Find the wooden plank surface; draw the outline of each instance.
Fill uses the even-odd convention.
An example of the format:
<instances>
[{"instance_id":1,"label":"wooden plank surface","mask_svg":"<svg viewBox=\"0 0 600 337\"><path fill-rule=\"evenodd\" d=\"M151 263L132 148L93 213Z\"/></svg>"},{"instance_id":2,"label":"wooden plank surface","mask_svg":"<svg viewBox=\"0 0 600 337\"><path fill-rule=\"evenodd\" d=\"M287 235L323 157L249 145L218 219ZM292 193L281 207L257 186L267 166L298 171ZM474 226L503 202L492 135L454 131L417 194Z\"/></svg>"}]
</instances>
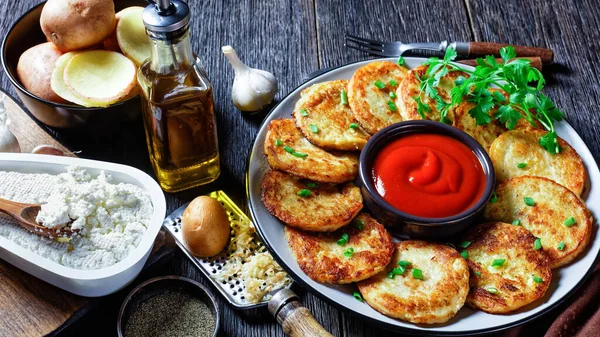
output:
<instances>
[{"instance_id":1,"label":"wooden plank surface","mask_svg":"<svg viewBox=\"0 0 600 337\"><path fill-rule=\"evenodd\" d=\"M275 74L280 84L279 100L301 83L307 74L319 68L336 66L368 58L365 54L343 47L343 37L345 33L385 40L419 41L470 40L530 44L549 47L555 50L555 59L561 64L546 70L551 83L547 92L565 112L575 128L590 147L596 159L600 158L600 121L594 113L600 102L598 57L600 49L598 26L600 10L594 0L560 0L527 2L518 0L463 0L423 1L401 0L348 1L310 0L289 1L225 0L189 0L192 11L192 46L204 64L213 83L223 170L221 178L214 184L180 193L166 195L169 212L198 195L221 188L237 202L244 206L244 181L248 151L265 114L244 115L231 104L230 93L234 73L219 50L222 45L231 44L250 66L269 70ZM150 172L142 125L138 120L114 130L105 130L99 133L76 130L49 130L70 149L83 151L79 156L128 164ZM314 296L298 289L304 303L324 326L336 336L395 336L337 309ZM222 336L285 336L265 311L249 312L234 311L219 297L222 310ZM108 304L79 330L65 330L61 335L86 335L111 336L115 334L115 314L120 304L119 298ZM41 1L37 0L0 1L0 12L12 14L0 17L0 35L4 35L12 22L26 9ZM182 275L209 284L182 254L178 254L160 273ZM527 327L532 336L541 336L552 319L552 314ZM12 90L5 74L0 74L1 88Z\"/></svg>"}]
</instances>

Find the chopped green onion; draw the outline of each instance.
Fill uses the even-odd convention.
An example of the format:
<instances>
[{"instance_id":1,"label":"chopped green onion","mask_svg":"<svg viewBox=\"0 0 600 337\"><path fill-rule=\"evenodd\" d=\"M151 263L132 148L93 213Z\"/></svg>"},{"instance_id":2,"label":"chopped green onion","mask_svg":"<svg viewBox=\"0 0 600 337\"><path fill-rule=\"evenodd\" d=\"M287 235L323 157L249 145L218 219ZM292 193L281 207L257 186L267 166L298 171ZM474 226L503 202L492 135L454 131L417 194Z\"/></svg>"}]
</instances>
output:
<instances>
[{"instance_id":1,"label":"chopped green onion","mask_svg":"<svg viewBox=\"0 0 600 337\"><path fill-rule=\"evenodd\" d=\"M398 268L393 268L388 275L388 277L393 279L395 275L403 275L405 273L406 269L403 267L396 267ZM391 274L391 278L390 276Z\"/></svg>"},{"instance_id":2,"label":"chopped green onion","mask_svg":"<svg viewBox=\"0 0 600 337\"><path fill-rule=\"evenodd\" d=\"M544 280L540 277L536 276L533 277L534 282L538 283L542 283L543 281Z\"/></svg>"},{"instance_id":3,"label":"chopped green onion","mask_svg":"<svg viewBox=\"0 0 600 337\"><path fill-rule=\"evenodd\" d=\"M455 245L451 243L447 242L448 243L444 243L447 245L455 249L456 249Z\"/></svg>"},{"instance_id":4,"label":"chopped green onion","mask_svg":"<svg viewBox=\"0 0 600 337\"><path fill-rule=\"evenodd\" d=\"M469 255L467 251L462 251L460 254L464 259L468 259L469 257Z\"/></svg>"},{"instance_id":5,"label":"chopped green onion","mask_svg":"<svg viewBox=\"0 0 600 337\"><path fill-rule=\"evenodd\" d=\"M347 258L351 258L354 254L354 249L351 247L347 249L344 252L344 256L349 257Z\"/></svg>"},{"instance_id":6,"label":"chopped green onion","mask_svg":"<svg viewBox=\"0 0 600 337\"><path fill-rule=\"evenodd\" d=\"M514 220L512 223L513 225L517 226L521 225L521 221L518 219Z\"/></svg>"},{"instance_id":7,"label":"chopped green onion","mask_svg":"<svg viewBox=\"0 0 600 337\"><path fill-rule=\"evenodd\" d=\"M347 233L343 233L340 238L337 242L338 245L342 246L346 244L348 242L349 238L348 234Z\"/></svg>"},{"instance_id":8,"label":"chopped green onion","mask_svg":"<svg viewBox=\"0 0 600 337\"><path fill-rule=\"evenodd\" d=\"M423 280L423 278L422 271L420 269L416 269L416 268L412 270L412 274L413 278Z\"/></svg>"},{"instance_id":9,"label":"chopped green onion","mask_svg":"<svg viewBox=\"0 0 600 337\"><path fill-rule=\"evenodd\" d=\"M480 272L476 271L475 270L475 274L479 277L481 277L482 276Z\"/></svg>"},{"instance_id":10,"label":"chopped green onion","mask_svg":"<svg viewBox=\"0 0 600 337\"><path fill-rule=\"evenodd\" d=\"M520 163L516 166L521 169L522 169L526 167L527 165L527 163Z\"/></svg>"},{"instance_id":11,"label":"chopped green onion","mask_svg":"<svg viewBox=\"0 0 600 337\"><path fill-rule=\"evenodd\" d=\"M397 264L400 266L405 267L407 267L411 265L412 263L408 261L403 260L399 260Z\"/></svg>"},{"instance_id":12,"label":"chopped green onion","mask_svg":"<svg viewBox=\"0 0 600 337\"><path fill-rule=\"evenodd\" d=\"M293 151L295 152L291 153L293 155L297 157L304 158L308 156L308 154L297 152Z\"/></svg>"},{"instance_id":13,"label":"chopped green onion","mask_svg":"<svg viewBox=\"0 0 600 337\"><path fill-rule=\"evenodd\" d=\"M300 114L305 117L307 117L309 115L306 109L300 109Z\"/></svg>"},{"instance_id":14,"label":"chopped green onion","mask_svg":"<svg viewBox=\"0 0 600 337\"><path fill-rule=\"evenodd\" d=\"M312 188L316 188L320 185L316 182L308 182L306 185L307 187Z\"/></svg>"},{"instance_id":15,"label":"chopped green onion","mask_svg":"<svg viewBox=\"0 0 600 337\"><path fill-rule=\"evenodd\" d=\"M275 142L275 146L280 146L284 143L279 139L277 139Z\"/></svg>"},{"instance_id":16,"label":"chopped green onion","mask_svg":"<svg viewBox=\"0 0 600 337\"><path fill-rule=\"evenodd\" d=\"M526 205L531 206L535 206L535 201L530 197L524 197L524 201Z\"/></svg>"},{"instance_id":17,"label":"chopped green onion","mask_svg":"<svg viewBox=\"0 0 600 337\"><path fill-rule=\"evenodd\" d=\"M288 153L292 154L296 151L294 149L289 146L285 145L287 146L284 146L284 151L288 152Z\"/></svg>"},{"instance_id":18,"label":"chopped green onion","mask_svg":"<svg viewBox=\"0 0 600 337\"><path fill-rule=\"evenodd\" d=\"M392 80L389 81L388 84L393 87L398 85L398 82L397 81L392 79Z\"/></svg>"},{"instance_id":19,"label":"chopped green onion","mask_svg":"<svg viewBox=\"0 0 600 337\"><path fill-rule=\"evenodd\" d=\"M342 90L340 96L341 94L341 104L346 105L348 104L348 100L346 91L344 90Z\"/></svg>"},{"instance_id":20,"label":"chopped green onion","mask_svg":"<svg viewBox=\"0 0 600 337\"><path fill-rule=\"evenodd\" d=\"M310 124L309 127L311 132L316 133L320 132L319 131L318 127L316 125L312 124Z\"/></svg>"},{"instance_id":21,"label":"chopped green onion","mask_svg":"<svg viewBox=\"0 0 600 337\"><path fill-rule=\"evenodd\" d=\"M388 278L393 279L395 275L393 272L394 271L392 271L388 273Z\"/></svg>"},{"instance_id":22,"label":"chopped green onion","mask_svg":"<svg viewBox=\"0 0 600 337\"><path fill-rule=\"evenodd\" d=\"M467 248L471 243L471 241L463 241L459 243L459 246L463 248Z\"/></svg>"},{"instance_id":23,"label":"chopped green onion","mask_svg":"<svg viewBox=\"0 0 600 337\"><path fill-rule=\"evenodd\" d=\"M311 193L311 191L307 189L303 189L297 192L297 194L298 196L305 197L309 196Z\"/></svg>"},{"instance_id":24,"label":"chopped green onion","mask_svg":"<svg viewBox=\"0 0 600 337\"><path fill-rule=\"evenodd\" d=\"M493 294L497 294L498 293L498 289L494 287L489 287L486 289L489 293Z\"/></svg>"},{"instance_id":25,"label":"chopped green onion","mask_svg":"<svg viewBox=\"0 0 600 337\"><path fill-rule=\"evenodd\" d=\"M397 109L397 108L394 102L392 101L388 101L387 103L389 110L394 111L398 110Z\"/></svg>"},{"instance_id":26,"label":"chopped green onion","mask_svg":"<svg viewBox=\"0 0 600 337\"><path fill-rule=\"evenodd\" d=\"M568 227L570 227L574 225L575 223L576 225L576 220L572 216L568 218L563 222L563 226L564 225Z\"/></svg>"},{"instance_id":27,"label":"chopped green onion","mask_svg":"<svg viewBox=\"0 0 600 337\"><path fill-rule=\"evenodd\" d=\"M492 263L492 266L497 268L503 266L506 260L507 259L494 259Z\"/></svg>"},{"instance_id":28,"label":"chopped green onion","mask_svg":"<svg viewBox=\"0 0 600 337\"><path fill-rule=\"evenodd\" d=\"M384 89L386 86L387 85L383 82L379 80L377 80L374 82L374 86L380 89Z\"/></svg>"},{"instance_id":29,"label":"chopped green onion","mask_svg":"<svg viewBox=\"0 0 600 337\"><path fill-rule=\"evenodd\" d=\"M538 250L542 248L542 243L540 238L536 238L536 240L534 242L534 250Z\"/></svg>"},{"instance_id":30,"label":"chopped green onion","mask_svg":"<svg viewBox=\"0 0 600 337\"><path fill-rule=\"evenodd\" d=\"M354 293L353 291L353 296L357 301L362 302L363 302L363 299L360 293L356 291Z\"/></svg>"},{"instance_id":31,"label":"chopped green onion","mask_svg":"<svg viewBox=\"0 0 600 337\"><path fill-rule=\"evenodd\" d=\"M398 65L403 66L406 64L405 59L401 56L399 56L397 63Z\"/></svg>"},{"instance_id":32,"label":"chopped green onion","mask_svg":"<svg viewBox=\"0 0 600 337\"><path fill-rule=\"evenodd\" d=\"M492 191L491 197L489 201L490 203L494 203L498 201L497 195L495 191Z\"/></svg>"},{"instance_id":33,"label":"chopped green onion","mask_svg":"<svg viewBox=\"0 0 600 337\"><path fill-rule=\"evenodd\" d=\"M359 126L358 123L351 123L349 126L349 128L354 129L358 129Z\"/></svg>"},{"instance_id":34,"label":"chopped green onion","mask_svg":"<svg viewBox=\"0 0 600 337\"><path fill-rule=\"evenodd\" d=\"M564 242L560 242L557 247L558 250L563 251L565 247L565 243Z\"/></svg>"},{"instance_id":35,"label":"chopped green onion","mask_svg":"<svg viewBox=\"0 0 600 337\"><path fill-rule=\"evenodd\" d=\"M358 230L362 230L364 227L364 223L360 220L356 220L355 222L355 226Z\"/></svg>"},{"instance_id":36,"label":"chopped green onion","mask_svg":"<svg viewBox=\"0 0 600 337\"><path fill-rule=\"evenodd\" d=\"M397 96L395 92L391 91L390 93L389 91L389 97L393 99L397 98Z\"/></svg>"}]
</instances>

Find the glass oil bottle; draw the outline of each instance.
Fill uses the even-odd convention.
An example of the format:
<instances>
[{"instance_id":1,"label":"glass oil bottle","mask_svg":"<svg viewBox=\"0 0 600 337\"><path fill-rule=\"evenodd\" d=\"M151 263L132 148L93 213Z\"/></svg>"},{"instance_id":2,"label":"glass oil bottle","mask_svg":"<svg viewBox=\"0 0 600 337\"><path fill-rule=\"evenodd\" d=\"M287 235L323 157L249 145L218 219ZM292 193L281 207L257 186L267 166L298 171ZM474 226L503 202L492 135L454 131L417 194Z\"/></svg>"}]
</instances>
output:
<instances>
[{"instance_id":1,"label":"glass oil bottle","mask_svg":"<svg viewBox=\"0 0 600 337\"><path fill-rule=\"evenodd\" d=\"M141 89L142 110L145 127L148 149L152 166L162 189L168 192L175 192L208 183L217 179L220 173L220 166L212 86L203 70L199 67L191 48L189 33L189 8L184 2L177 0L158 0L156 5L149 5L142 14L147 33L152 43L152 55L138 69L138 79Z\"/></svg>"}]
</instances>

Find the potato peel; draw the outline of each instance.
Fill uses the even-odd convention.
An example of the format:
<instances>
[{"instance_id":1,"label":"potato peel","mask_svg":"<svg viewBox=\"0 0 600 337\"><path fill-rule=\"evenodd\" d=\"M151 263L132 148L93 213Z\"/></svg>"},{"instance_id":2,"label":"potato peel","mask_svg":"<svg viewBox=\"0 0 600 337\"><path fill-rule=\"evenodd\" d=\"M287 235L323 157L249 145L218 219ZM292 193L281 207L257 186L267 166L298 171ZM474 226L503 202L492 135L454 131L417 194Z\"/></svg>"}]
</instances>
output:
<instances>
[{"instance_id":1,"label":"potato peel","mask_svg":"<svg viewBox=\"0 0 600 337\"><path fill-rule=\"evenodd\" d=\"M127 96L136 85L136 68L134 63L126 57L116 52L100 50L95 50L78 53L71 58L68 62L64 70L64 78L67 85L74 95L95 106L107 106L118 101Z\"/></svg>"},{"instance_id":2,"label":"potato peel","mask_svg":"<svg viewBox=\"0 0 600 337\"><path fill-rule=\"evenodd\" d=\"M149 37L147 36L143 22L142 15L144 9L140 7L133 7L124 12L123 10L119 19L116 30L117 41L120 49L125 55L135 62L137 66L141 65L151 54L151 43Z\"/></svg>"}]
</instances>

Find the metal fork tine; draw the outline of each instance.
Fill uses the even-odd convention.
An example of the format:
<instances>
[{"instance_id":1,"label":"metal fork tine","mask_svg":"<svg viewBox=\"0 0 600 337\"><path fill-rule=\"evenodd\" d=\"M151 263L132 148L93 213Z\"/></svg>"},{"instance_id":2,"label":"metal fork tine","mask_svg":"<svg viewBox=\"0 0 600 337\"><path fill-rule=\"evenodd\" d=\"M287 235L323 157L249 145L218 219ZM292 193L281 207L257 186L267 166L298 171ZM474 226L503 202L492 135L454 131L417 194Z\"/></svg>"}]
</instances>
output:
<instances>
[{"instance_id":1,"label":"metal fork tine","mask_svg":"<svg viewBox=\"0 0 600 337\"><path fill-rule=\"evenodd\" d=\"M347 40L345 44L347 46L354 46L361 49L361 50L368 51L376 51L383 52L383 50L381 47L377 47L369 45L359 43L349 40Z\"/></svg>"},{"instance_id":2,"label":"metal fork tine","mask_svg":"<svg viewBox=\"0 0 600 337\"><path fill-rule=\"evenodd\" d=\"M363 38L356 36L348 34L347 35L346 33L345 38L354 42L361 43L369 43L379 47L383 47L384 43L385 42Z\"/></svg>"},{"instance_id":3,"label":"metal fork tine","mask_svg":"<svg viewBox=\"0 0 600 337\"><path fill-rule=\"evenodd\" d=\"M345 46L349 48L361 51L366 52L373 55L382 56L390 56L380 51L365 48L359 45L355 45L347 44L346 42Z\"/></svg>"}]
</instances>

